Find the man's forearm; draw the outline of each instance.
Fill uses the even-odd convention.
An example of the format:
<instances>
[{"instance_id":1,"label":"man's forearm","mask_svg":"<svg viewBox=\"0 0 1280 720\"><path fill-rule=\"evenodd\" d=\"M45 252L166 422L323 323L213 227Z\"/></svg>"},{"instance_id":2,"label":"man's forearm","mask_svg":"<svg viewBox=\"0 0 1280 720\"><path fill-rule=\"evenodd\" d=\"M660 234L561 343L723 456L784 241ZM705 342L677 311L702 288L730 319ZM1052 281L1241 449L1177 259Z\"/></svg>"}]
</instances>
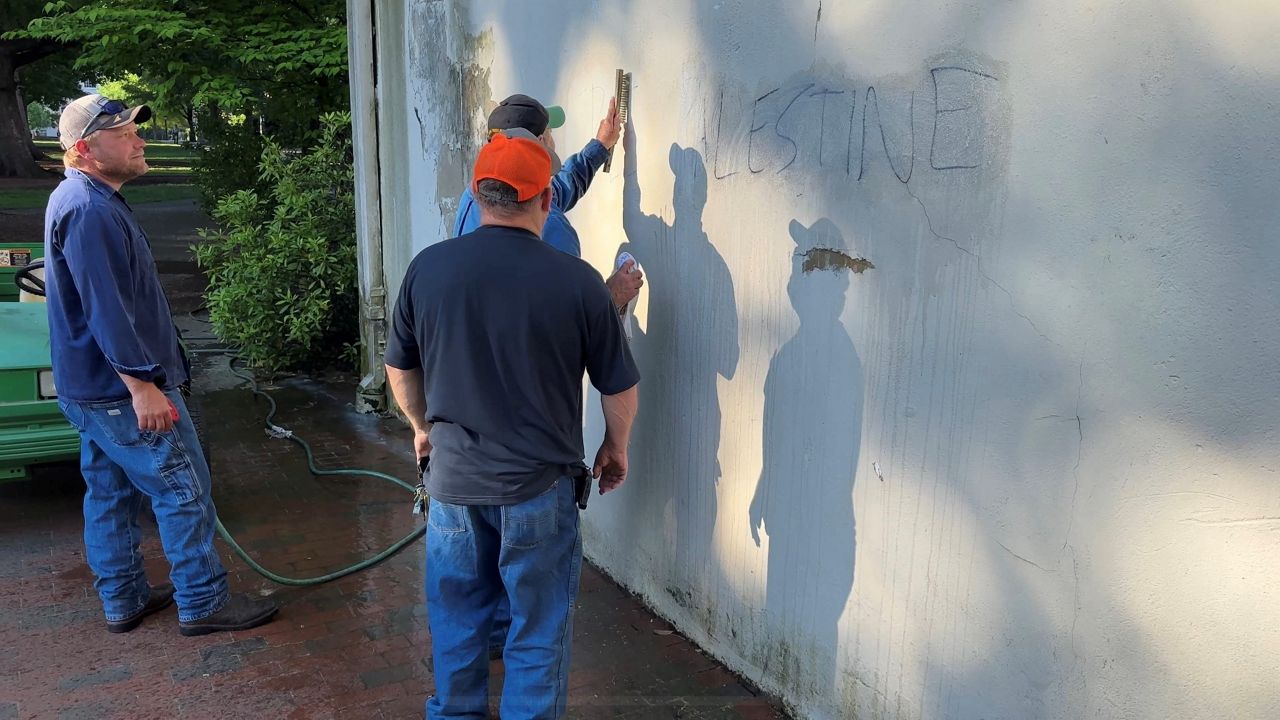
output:
<instances>
[{"instance_id":1,"label":"man's forearm","mask_svg":"<svg viewBox=\"0 0 1280 720\"><path fill-rule=\"evenodd\" d=\"M631 431L638 407L638 385L634 385L629 389L613 395L601 395L601 403L606 425L604 442L612 447L625 448L628 444Z\"/></svg>"},{"instance_id":2,"label":"man's forearm","mask_svg":"<svg viewBox=\"0 0 1280 720\"><path fill-rule=\"evenodd\" d=\"M386 373L394 399L416 432L425 432L430 428L426 415L427 409L424 388L424 377L421 369L405 370L386 365Z\"/></svg>"},{"instance_id":3,"label":"man's forearm","mask_svg":"<svg viewBox=\"0 0 1280 720\"><path fill-rule=\"evenodd\" d=\"M125 385L131 395L136 396L140 393L147 392L152 389L159 389L155 383L143 380L117 371L117 374Z\"/></svg>"}]
</instances>

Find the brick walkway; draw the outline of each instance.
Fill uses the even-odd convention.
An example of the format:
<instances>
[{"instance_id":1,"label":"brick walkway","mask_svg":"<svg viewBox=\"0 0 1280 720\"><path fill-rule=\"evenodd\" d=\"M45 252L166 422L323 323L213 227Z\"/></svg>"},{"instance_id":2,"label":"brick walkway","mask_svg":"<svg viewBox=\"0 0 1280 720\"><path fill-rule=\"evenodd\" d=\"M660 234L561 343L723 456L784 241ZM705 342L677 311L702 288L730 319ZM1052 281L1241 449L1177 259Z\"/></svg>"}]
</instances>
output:
<instances>
[{"instance_id":1,"label":"brick walkway","mask_svg":"<svg viewBox=\"0 0 1280 720\"><path fill-rule=\"evenodd\" d=\"M254 631L186 639L177 633L175 609L167 609L128 635L106 634L81 546L80 480L74 467L52 467L25 482L0 487L0 718L419 718L432 682L422 589L423 550L420 542L374 569L320 587L286 588L261 579L223 546L233 589L272 595L283 607L276 622ZM292 576L324 573L376 552L415 528L404 490L383 481L342 477L315 478L306 473L302 451L292 443L268 438L260 428L265 410L224 371L225 358L205 355L201 380L212 449L216 499L223 522L250 552L273 571ZM587 718L781 718L771 700L758 696L594 569L585 569L577 614L571 675L570 717ZM406 453L410 437L397 422L351 413L352 377L337 377L322 381L290 381L273 390L282 411L276 421L301 433L315 446L320 465L357 465L409 478L412 468ZM147 525L144 552L151 581L161 582L168 573L153 526ZM494 663L495 685L501 682L501 663Z\"/></svg>"}]
</instances>

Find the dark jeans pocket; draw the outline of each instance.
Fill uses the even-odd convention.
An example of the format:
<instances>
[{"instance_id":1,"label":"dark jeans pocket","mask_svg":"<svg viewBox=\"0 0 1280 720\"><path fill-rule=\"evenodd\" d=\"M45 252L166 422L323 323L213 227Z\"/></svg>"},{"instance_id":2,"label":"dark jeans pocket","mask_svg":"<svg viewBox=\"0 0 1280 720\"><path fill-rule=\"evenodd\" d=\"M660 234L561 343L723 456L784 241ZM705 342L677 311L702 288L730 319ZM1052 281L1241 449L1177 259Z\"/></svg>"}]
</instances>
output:
<instances>
[{"instance_id":1,"label":"dark jeans pocket","mask_svg":"<svg viewBox=\"0 0 1280 720\"><path fill-rule=\"evenodd\" d=\"M86 403L81 405L86 415L100 426L105 437L114 445L127 448L150 444L152 433L145 433L139 429L137 416L133 411L131 398L112 402Z\"/></svg>"},{"instance_id":2,"label":"dark jeans pocket","mask_svg":"<svg viewBox=\"0 0 1280 720\"><path fill-rule=\"evenodd\" d=\"M502 543L506 547L517 549L531 549L557 534L560 505L564 500L564 485L572 486L572 479L561 478L542 494L524 502L502 507Z\"/></svg>"},{"instance_id":3,"label":"dark jeans pocket","mask_svg":"<svg viewBox=\"0 0 1280 720\"><path fill-rule=\"evenodd\" d=\"M162 471L161 478L174 494L175 498L179 504L187 504L194 501L200 497L200 487L194 472L189 463L187 465L166 471Z\"/></svg>"},{"instance_id":4,"label":"dark jeans pocket","mask_svg":"<svg viewBox=\"0 0 1280 720\"><path fill-rule=\"evenodd\" d=\"M432 498L428 512L428 522L432 528L441 533L453 534L466 532L468 525L468 508L464 506L441 502Z\"/></svg>"},{"instance_id":5,"label":"dark jeans pocket","mask_svg":"<svg viewBox=\"0 0 1280 720\"><path fill-rule=\"evenodd\" d=\"M150 494L170 491L179 504L190 503L203 496L208 477L198 474L182 437L179 424L166 432L143 431L138 428L138 419L133 410L131 398L116 401L85 403L68 402L65 411L73 415L78 409L83 415L83 421L97 444L103 446L111 460L128 474L133 482Z\"/></svg>"},{"instance_id":6,"label":"dark jeans pocket","mask_svg":"<svg viewBox=\"0 0 1280 720\"><path fill-rule=\"evenodd\" d=\"M174 494L179 503L184 504L191 502L201 496L201 486L188 453L176 429L161 433L147 432L143 433L153 454L160 477Z\"/></svg>"}]
</instances>

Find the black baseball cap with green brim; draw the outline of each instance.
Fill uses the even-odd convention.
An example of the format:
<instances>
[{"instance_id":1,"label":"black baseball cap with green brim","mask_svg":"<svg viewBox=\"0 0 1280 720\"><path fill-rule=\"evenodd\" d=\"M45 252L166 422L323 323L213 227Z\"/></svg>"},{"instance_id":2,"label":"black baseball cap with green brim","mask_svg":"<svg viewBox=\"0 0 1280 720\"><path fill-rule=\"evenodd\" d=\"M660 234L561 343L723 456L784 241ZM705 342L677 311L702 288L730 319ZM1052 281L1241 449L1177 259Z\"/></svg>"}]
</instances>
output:
<instances>
[{"instance_id":1,"label":"black baseball cap with green brim","mask_svg":"<svg viewBox=\"0 0 1280 720\"><path fill-rule=\"evenodd\" d=\"M542 135L547 128L559 128L565 123L565 111L559 106L545 106L531 96L516 94L505 99L488 115L488 128L491 132L516 128L522 128L537 136Z\"/></svg>"},{"instance_id":2,"label":"black baseball cap with green brim","mask_svg":"<svg viewBox=\"0 0 1280 720\"><path fill-rule=\"evenodd\" d=\"M59 122L59 140L64 150L69 149L78 141L98 131L124 126L132 122L143 123L151 118L152 112L148 105L129 107L123 102L107 98L99 94L90 94L77 99L68 104L62 111Z\"/></svg>"}]
</instances>

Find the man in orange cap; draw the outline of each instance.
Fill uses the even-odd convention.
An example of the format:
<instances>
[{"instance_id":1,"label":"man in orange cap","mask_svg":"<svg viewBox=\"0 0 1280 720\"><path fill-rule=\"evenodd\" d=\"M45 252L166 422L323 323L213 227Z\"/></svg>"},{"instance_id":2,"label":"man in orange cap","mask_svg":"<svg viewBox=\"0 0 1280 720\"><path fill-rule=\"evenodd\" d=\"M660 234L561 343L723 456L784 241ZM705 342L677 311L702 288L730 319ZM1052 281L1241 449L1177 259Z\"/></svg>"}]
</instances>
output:
<instances>
[{"instance_id":1,"label":"man in orange cap","mask_svg":"<svg viewBox=\"0 0 1280 720\"><path fill-rule=\"evenodd\" d=\"M487 717L489 636L500 599L509 599L511 622L504 653L506 673L500 712L504 718L553 718L565 714L572 619L581 565L578 492L588 474L599 479L601 494L619 487L626 479L628 438L636 410L638 376L613 300L600 275L585 263L544 243L540 236L552 205L551 179L560 164L554 153L525 129L498 132L476 159L472 188L483 224L471 233L427 247L410 263L393 314L384 362L393 394L414 428L416 455L429 461L423 478L430 502L427 537L426 592L437 693L426 702L427 718ZM607 432L590 471L585 467L581 417L583 373L600 392Z\"/></svg>"},{"instance_id":2,"label":"man in orange cap","mask_svg":"<svg viewBox=\"0 0 1280 720\"><path fill-rule=\"evenodd\" d=\"M604 164L621 136L622 127L615 99L611 99L607 112L599 123L597 134L581 150L554 167L552 181L552 204L541 232L543 242L575 257L582 257L579 236L566 215L586 194L596 174ZM487 124L489 135L521 129L536 137L555 157L556 145L553 131L563 126L566 119L564 108L554 105L545 105L529 95L514 94L501 101L488 115ZM628 260L604 280L620 313L635 299L644 283L644 275L634 260ZM472 188L468 187L461 196L453 230L454 235L464 235L482 225L480 206ZM499 605L490 642L490 658L499 659L503 655L510 616L504 602Z\"/></svg>"}]
</instances>

